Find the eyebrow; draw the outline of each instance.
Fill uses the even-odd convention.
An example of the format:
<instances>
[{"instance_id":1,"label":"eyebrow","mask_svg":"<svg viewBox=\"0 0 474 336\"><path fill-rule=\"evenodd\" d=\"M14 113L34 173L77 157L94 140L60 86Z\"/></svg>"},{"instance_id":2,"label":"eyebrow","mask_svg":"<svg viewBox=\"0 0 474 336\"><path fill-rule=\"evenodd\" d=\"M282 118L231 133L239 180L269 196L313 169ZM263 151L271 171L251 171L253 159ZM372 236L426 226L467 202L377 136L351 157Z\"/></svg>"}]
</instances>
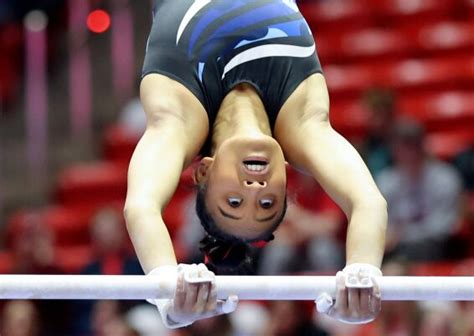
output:
<instances>
[{"instance_id":1,"label":"eyebrow","mask_svg":"<svg viewBox=\"0 0 474 336\"><path fill-rule=\"evenodd\" d=\"M218 208L220 212L223 216L231 219L238 220L243 219L232 215L228 213L227 213L219 207Z\"/></svg>"},{"instance_id":2,"label":"eyebrow","mask_svg":"<svg viewBox=\"0 0 474 336\"><path fill-rule=\"evenodd\" d=\"M220 212L223 216L231 219L238 220L242 219L241 217L237 217L230 214L224 211L224 210L219 207L218 208ZM260 219L256 219L256 221L260 222L264 222L268 221L272 219L276 216L277 212L276 212L271 215L267 217Z\"/></svg>"},{"instance_id":3,"label":"eyebrow","mask_svg":"<svg viewBox=\"0 0 474 336\"><path fill-rule=\"evenodd\" d=\"M256 219L256 221L261 222L269 221L270 220L274 218L277 214L277 212L276 212L271 215L267 217L260 219Z\"/></svg>"}]
</instances>

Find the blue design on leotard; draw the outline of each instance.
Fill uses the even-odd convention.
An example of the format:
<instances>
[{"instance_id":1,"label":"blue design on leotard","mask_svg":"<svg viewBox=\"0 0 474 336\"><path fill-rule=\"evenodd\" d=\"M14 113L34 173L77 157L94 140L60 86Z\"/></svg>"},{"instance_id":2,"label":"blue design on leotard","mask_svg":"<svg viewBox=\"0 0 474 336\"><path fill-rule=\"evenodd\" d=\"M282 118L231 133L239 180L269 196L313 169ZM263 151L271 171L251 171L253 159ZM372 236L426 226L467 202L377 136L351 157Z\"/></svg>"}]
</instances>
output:
<instances>
[{"instance_id":1,"label":"blue design on leotard","mask_svg":"<svg viewBox=\"0 0 474 336\"><path fill-rule=\"evenodd\" d=\"M208 26L213 22L219 18L249 3L246 1L233 1L229 6L229 1L225 1L225 6L219 6L219 1L215 1L214 6L201 16L200 20L192 27L193 31L190 40L189 44L188 53L190 54L193 48L199 37Z\"/></svg>"},{"instance_id":2,"label":"blue design on leotard","mask_svg":"<svg viewBox=\"0 0 474 336\"><path fill-rule=\"evenodd\" d=\"M250 10L230 20L225 22L212 33L207 39L207 44L211 45L220 38L232 34L234 31L242 29L242 27L258 24L259 22L293 14L297 12L293 9L286 6L280 6L282 4L273 2ZM193 27L193 31L188 48L188 54L191 55L196 44L200 36L207 26L220 17L231 12L236 9L240 8L244 4L248 4L249 0L242 2L239 0L236 7L235 3L232 9L226 8L224 7L222 11L213 8L203 15L197 24ZM205 60L209 56L205 53L200 53L199 58L201 60Z\"/></svg>"}]
</instances>

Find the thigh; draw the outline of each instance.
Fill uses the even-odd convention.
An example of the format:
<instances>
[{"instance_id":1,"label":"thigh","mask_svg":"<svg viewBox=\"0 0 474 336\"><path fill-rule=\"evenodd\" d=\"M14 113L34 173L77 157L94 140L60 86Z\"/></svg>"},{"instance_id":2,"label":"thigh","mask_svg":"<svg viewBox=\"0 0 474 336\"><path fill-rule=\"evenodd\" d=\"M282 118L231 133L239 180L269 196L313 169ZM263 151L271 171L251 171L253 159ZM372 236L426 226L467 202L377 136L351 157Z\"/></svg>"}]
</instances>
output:
<instances>
[{"instance_id":1,"label":"thigh","mask_svg":"<svg viewBox=\"0 0 474 336\"><path fill-rule=\"evenodd\" d=\"M208 116L203 106L193 93L180 83L168 77L158 74L149 74L144 77L141 83L140 92L141 99L147 118L147 129L154 128L176 129L180 132L180 136L187 139L186 157L190 158L196 156L207 138L209 130L209 125Z\"/></svg>"}]
</instances>

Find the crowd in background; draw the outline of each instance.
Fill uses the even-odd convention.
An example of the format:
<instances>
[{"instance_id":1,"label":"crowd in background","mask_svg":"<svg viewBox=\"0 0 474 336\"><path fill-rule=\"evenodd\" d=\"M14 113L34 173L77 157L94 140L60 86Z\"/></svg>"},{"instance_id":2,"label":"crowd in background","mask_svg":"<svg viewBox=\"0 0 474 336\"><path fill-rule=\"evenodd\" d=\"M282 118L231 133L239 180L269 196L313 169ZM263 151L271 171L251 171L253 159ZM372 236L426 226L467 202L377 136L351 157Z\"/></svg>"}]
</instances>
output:
<instances>
[{"instance_id":1,"label":"crowd in background","mask_svg":"<svg viewBox=\"0 0 474 336\"><path fill-rule=\"evenodd\" d=\"M360 97L368 111L368 131L364 139L351 139L366 162L388 204L389 214L385 261L382 270L385 275L429 274L474 275L474 145L464 148L448 160L434 156L427 144L425 126L412 118L400 117L395 90L373 88ZM437 303L431 302L384 302L381 314L375 322L365 326L342 325L314 312L314 302L241 302L236 313L196 322L191 327L174 331L163 329L157 309L146 302L124 301L5 301L0 303L0 334L8 336L63 335L130 336L134 335L231 336L260 335L264 336L319 335L443 335L474 336L474 302ZM289 208L285 220L276 233L276 239L266 246L255 250L255 274L333 274L344 266L347 218L313 178L288 169ZM89 237L92 253L90 260L78 270L80 274L119 274L136 275L143 274L127 235L120 207L110 203L96 210L89 223ZM2 266L4 272L22 274L63 274L68 272L56 262L54 233L37 213L31 213L14 232L7 233L6 245L12 257L7 266ZM21 17L28 7L28 2L0 2L0 43L8 52L0 52L0 75L16 85L0 86L1 107L5 107L13 102L20 78L18 26L8 24L12 18ZM194 192L188 192L179 200L180 206L174 216L181 218L181 225L174 228L174 241L180 261L186 263L203 262L197 247L203 232L194 210ZM139 100L135 98L125 105L118 122L132 137L138 137L143 130L145 121ZM58 1L44 1L45 8L56 8Z\"/></svg>"},{"instance_id":2,"label":"crowd in background","mask_svg":"<svg viewBox=\"0 0 474 336\"><path fill-rule=\"evenodd\" d=\"M467 203L472 190L472 149L462 152L451 162L444 162L431 155L424 144L424 127L413 120L396 118L396 98L389 91L375 90L368 93L366 99L373 113L370 136L358 145L389 205L389 226L385 260L383 271L385 275L407 275L421 263L449 262L453 274L468 275L474 265L469 259L472 255L472 208ZM243 302L236 313L201 321L186 329L171 332L163 329L156 308L144 302L92 301L12 301L3 303L0 334L9 335L264 335L471 335L474 331L474 303L440 303L384 302L382 312L376 322L363 327L344 325L315 314L312 302ZM332 274L344 266L344 241L347 222L344 215L311 176L288 170L290 201L287 218L276 233L276 240L265 247L256 250L256 274ZM120 209L105 206L95 214L90 224L90 237L94 253L92 260L82 269L81 274L117 274L140 275L142 271L128 241ZM11 247L15 256L10 273L31 274L60 274L64 272L54 262L53 251L54 237L38 216L32 215L11 239ZM184 221L174 242L180 247L181 262L203 262L196 245L204 234L194 211L194 194L190 193L182 200ZM465 161L471 162L471 167L467 169ZM133 124L132 131L138 126Z\"/></svg>"}]
</instances>

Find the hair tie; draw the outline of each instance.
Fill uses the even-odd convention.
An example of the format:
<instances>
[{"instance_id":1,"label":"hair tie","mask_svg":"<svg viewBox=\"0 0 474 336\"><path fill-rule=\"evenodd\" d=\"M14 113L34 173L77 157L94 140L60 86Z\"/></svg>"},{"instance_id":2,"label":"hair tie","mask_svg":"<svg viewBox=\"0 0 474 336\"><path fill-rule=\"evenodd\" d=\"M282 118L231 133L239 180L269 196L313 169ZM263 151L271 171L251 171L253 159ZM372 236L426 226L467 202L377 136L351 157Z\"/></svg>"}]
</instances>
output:
<instances>
[{"instance_id":1,"label":"hair tie","mask_svg":"<svg viewBox=\"0 0 474 336\"><path fill-rule=\"evenodd\" d=\"M257 241L250 243L251 246L255 248L264 248L268 243L269 242L264 240L260 240L258 241Z\"/></svg>"}]
</instances>

